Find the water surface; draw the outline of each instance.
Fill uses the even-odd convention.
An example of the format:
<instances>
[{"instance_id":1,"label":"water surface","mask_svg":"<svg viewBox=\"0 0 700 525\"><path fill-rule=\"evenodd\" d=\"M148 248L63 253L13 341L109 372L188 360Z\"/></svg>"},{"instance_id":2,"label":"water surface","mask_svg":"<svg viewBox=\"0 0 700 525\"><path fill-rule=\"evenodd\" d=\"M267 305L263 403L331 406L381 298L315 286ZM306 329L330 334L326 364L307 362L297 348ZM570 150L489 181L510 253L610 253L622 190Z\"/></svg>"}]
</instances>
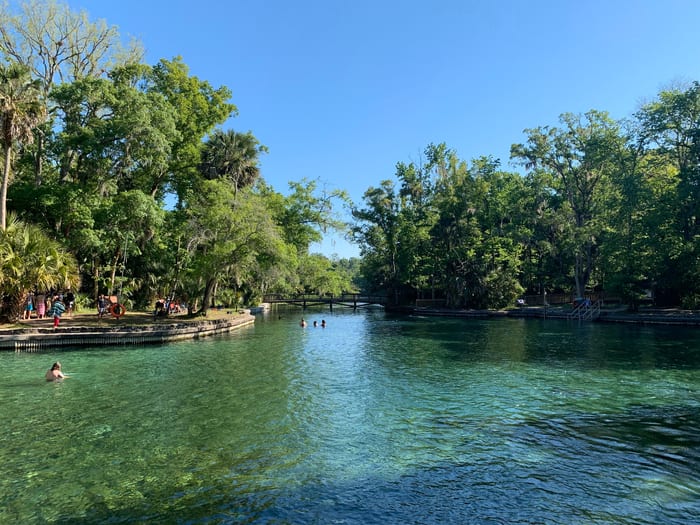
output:
<instances>
[{"instance_id":1,"label":"water surface","mask_svg":"<svg viewBox=\"0 0 700 525\"><path fill-rule=\"evenodd\" d=\"M378 311L312 310L304 314L309 321L327 319L328 328L298 327L298 310L269 316L229 336L160 346L85 349L35 354L0 353L0 407L4 423L0 431L0 523L575 523L692 523L700 518L700 330L527 320L474 320L390 317ZM58 358L71 378L61 383L45 383L43 373Z\"/></svg>"}]
</instances>

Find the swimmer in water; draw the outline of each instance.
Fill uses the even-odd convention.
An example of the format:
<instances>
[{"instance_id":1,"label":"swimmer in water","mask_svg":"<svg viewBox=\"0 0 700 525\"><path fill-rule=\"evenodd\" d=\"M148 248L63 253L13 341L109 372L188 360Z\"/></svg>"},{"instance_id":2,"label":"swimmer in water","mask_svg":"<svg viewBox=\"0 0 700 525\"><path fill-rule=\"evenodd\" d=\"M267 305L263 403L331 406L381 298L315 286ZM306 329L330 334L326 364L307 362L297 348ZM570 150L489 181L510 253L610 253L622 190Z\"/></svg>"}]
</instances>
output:
<instances>
[{"instance_id":1,"label":"swimmer in water","mask_svg":"<svg viewBox=\"0 0 700 525\"><path fill-rule=\"evenodd\" d=\"M46 373L46 377L45 375L47 381L55 381L60 379L64 379L66 377L61 370L61 366L60 362L55 362L50 369Z\"/></svg>"}]
</instances>

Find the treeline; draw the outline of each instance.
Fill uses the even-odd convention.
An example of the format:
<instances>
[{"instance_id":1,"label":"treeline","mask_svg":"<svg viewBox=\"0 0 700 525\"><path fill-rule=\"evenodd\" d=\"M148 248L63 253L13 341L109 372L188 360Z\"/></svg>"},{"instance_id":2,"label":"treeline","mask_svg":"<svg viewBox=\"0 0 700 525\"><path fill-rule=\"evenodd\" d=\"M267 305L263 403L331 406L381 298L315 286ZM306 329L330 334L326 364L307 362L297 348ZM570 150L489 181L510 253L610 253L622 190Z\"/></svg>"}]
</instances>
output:
<instances>
[{"instance_id":1,"label":"treeline","mask_svg":"<svg viewBox=\"0 0 700 525\"><path fill-rule=\"evenodd\" d=\"M396 304L410 302L417 298L442 299L448 307L495 308L512 305L521 294L565 293L581 297L593 291L603 291L636 308L640 299L651 294L657 304L700 308L700 84L694 83L686 87L664 90L627 120L613 120L607 113L593 110L583 115L563 114L558 125L524 130L525 141L511 147L511 159L522 164L525 174L503 171L498 161L486 156L466 163L444 144L428 146L421 162L397 163L395 181L387 180L365 192L363 205L355 207L353 234L363 253L363 273L374 289L386 291Z\"/></svg>"},{"instance_id":2,"label":"treeline","mask_svg":"<svg viewBox=\"0 0 700 525\"><path fill-rule=\"evenodd\" d=\"M327 193L314 181L292 182L286 196L272 189L261 177L258 160L267 150L250 131L241 132L221 127L238 112L227 87L215 87L191 74L180 58L163 59L153 66L145 64L139 43L123 46L117 29L55 2L28 2L17 12L0 10L0 157L3 166L0 199L0 317L17 318L23 297L30 291L78 289L90 300L101 294L118 294L122 303L137 307L151 305L154 297L174 297L194 308L206 309L211 304L241 305L252 303L268 291L334 293L350 289L351 263L309 254L309 245L321 239L321 231L342 226L333 213L332 203L347 200L342 192Z\"/></svg>"}]
</instances>

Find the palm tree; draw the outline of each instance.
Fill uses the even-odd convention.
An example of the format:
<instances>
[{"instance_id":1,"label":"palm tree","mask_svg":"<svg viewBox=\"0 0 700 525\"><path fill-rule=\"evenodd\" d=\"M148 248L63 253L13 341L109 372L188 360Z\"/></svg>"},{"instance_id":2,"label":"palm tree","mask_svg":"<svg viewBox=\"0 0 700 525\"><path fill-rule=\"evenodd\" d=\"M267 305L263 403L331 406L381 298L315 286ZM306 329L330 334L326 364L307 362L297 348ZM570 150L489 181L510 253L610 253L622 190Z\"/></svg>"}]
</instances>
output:
<instances>
[{"instance_id":1,"label":"palm tree","mask_svg":"<svg viewBox=\"0 0 700 525\"><path fill-rule=\"evenodd\" d=\"M2 299L0 306L0 317L12 320L18 319L21 313L22 303L27 293L33 290L66 289L77 289L79 282L78 266L74 257L63 249L57 241L50 239L39 227L19 221L12 213L8 218L7 228L0 232L0 295Z\"/></svg>"},{"instance_id":2,"label":"palm tree","mask_svg":"<svg viewBox=\"0 0 700 525\"><path fill-rule=\"evenodd\" d=\"M202 175L207 179L226 179L230 181L236 191L242 188L253 184L260 174L259 163L259 154L267 152L267 148L260 143L251 132L243 133L237 133L232 130L225 131L215 130L204 146L200 168Z\"/></svg>"},{"instance_id":3,"label":"palm tree","mask_svg":"<svg viewBox=\"0 0 700 525\"><path fill-rule=\"evenodd\" d=\"M33 142L33 129L44 120L45 109L41 101L40 81L31 79L28 68L19 64L14 63L9 65L0 65L0 144L3 150L4 162L2 185L0 192L0 228L5 231L7 210L6 206L7 194L11 173L13 147L17 144L29 144Z\"/></svg>"}]
</instances>

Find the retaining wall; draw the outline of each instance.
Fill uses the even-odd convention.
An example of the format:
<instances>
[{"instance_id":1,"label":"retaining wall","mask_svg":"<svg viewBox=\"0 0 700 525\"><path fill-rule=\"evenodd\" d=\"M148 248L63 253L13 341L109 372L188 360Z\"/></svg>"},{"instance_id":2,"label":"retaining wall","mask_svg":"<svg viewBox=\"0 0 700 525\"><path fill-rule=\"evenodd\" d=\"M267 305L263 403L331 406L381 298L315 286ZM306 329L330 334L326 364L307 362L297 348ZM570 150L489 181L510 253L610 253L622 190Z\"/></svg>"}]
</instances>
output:
<instances>
[{"instance_id":1,"label":"retaining wall","mask_svg":"<svg viewBox=\"0 0 700 525\"><path fill-rule=\"evenodd\" d=\"M244 326L254 324L255 316L244 314L231 319L227 319L154 325L101 328L95 327L71 327L59 328L55 331L50 328L43 328L9 331L0 333L0 350L7 350L35 352L50 348L63 347L113 345L134 345L159 344L182 340L195 339L227 333Z\"/></svg>"}]
</instances>

